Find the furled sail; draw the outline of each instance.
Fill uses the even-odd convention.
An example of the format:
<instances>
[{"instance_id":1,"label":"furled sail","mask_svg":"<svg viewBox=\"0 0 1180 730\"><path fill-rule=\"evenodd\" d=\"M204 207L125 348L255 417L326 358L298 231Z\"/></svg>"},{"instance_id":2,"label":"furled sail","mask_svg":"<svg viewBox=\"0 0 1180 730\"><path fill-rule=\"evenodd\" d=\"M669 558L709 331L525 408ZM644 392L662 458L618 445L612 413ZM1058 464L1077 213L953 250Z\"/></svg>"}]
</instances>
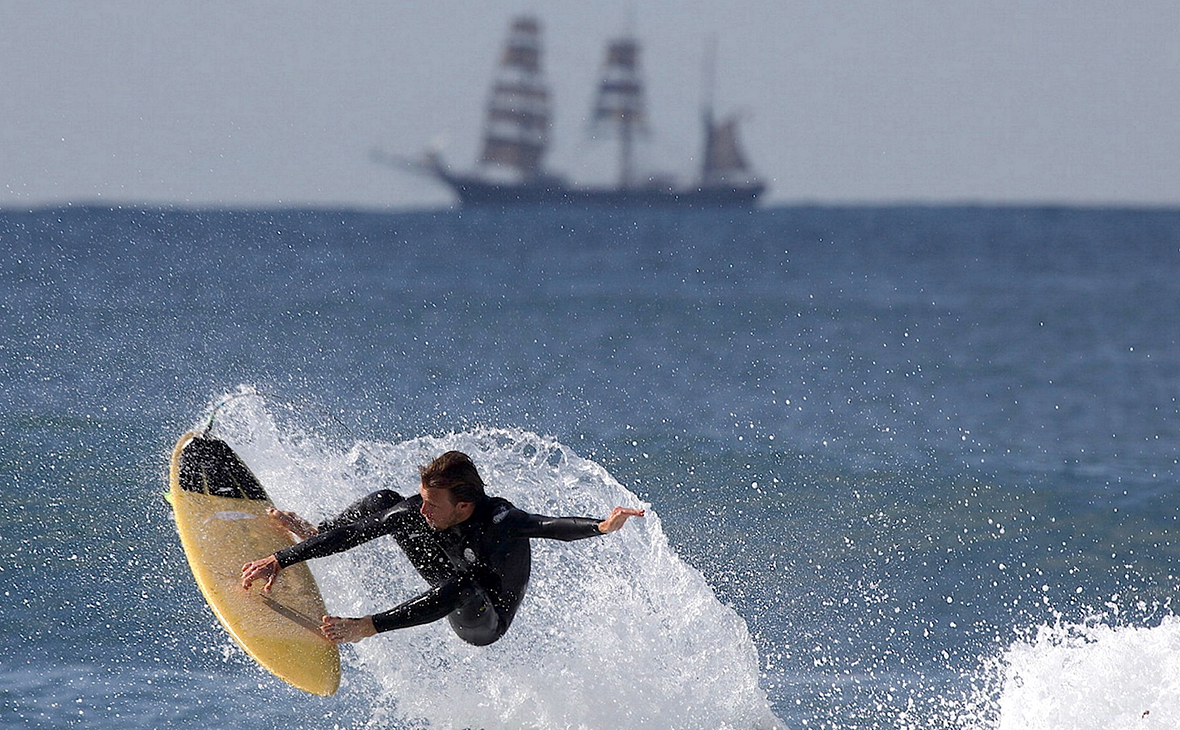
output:
<instances>
[{"instance_id":1,"label":"furled sail","mask_svg":"<svg viewBox=\"0 0 1180 730\"><path fill-rule=\"evenodd\" d=\"M753 176L742 152L738 139L738 116L731 116L718 123L714 121L711 114L706 111L705 120L705 145L702 175L702 185L707 186L746 184L753 182Z\"/></svg>"},{"instance_id":2,"label":"furled sail","mask_svg":"<svg viewBox=\"0 0 1180 730\"><path fill-rule=\"evenodd\" d=\"M639 44L630 37L614 40L609 44L593 113L593 121L596 129L606 129L618 135L620 142L620 187L628 188L634 185L632 145L635 134L646 131L646 113L644 93L639 60Z\"/></svg>"},{"instance_id":3,"label":"furled sail","mask_svg":"<svg viewBox=\"0 0 1180 730\"><path fill-rule=\"evenodd\" d=\"M540 24L534 17L522 17L514 20L500 61L487 108L481 165L487 174L527 179L540 176L551 123L549 95L542 71L541 58Z\"/></svg>"}]
</instances>

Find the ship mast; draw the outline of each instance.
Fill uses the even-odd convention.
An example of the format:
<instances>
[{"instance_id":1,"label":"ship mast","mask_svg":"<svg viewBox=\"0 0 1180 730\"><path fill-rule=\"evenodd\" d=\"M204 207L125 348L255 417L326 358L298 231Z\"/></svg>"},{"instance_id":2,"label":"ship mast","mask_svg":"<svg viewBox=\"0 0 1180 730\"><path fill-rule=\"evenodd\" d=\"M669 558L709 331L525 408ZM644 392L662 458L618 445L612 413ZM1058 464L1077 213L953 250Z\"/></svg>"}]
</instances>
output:
<instances>
[{"instance_id":1,"label":"ship mast","mask_svg":"<svg viewBox=\"0 0 1180 730\"><path fill-rule=\"evenodd\" d=\"M526 16L514 19L501 57L487 107L483 149L480 162L485 173L508 176L519 179L536 178L542 174L542 161L547 146L551 119L548 90L541 68L540 25L536 18Z\"/></svg>"},{"instance_id":2,"label":"ship mast","mask_svg":"<svg viewBox=\"0 0 1180 730\"><path fill-rule=\"evenodd\" d=\"M620 188L627 189L635 186L633 163L633 143L636 135L646 131L646 114L643 88L639 65L639 44L629 36L611 42L608 47L593 115L594 126L598 129L605 127L617 134L620 142Z\"/></svg>"},{"instance_id":3,"label":"ship mast","mask_svg":"<svg viewBox=\"0 0 1180 730\"><path fill-rule=\"evenodd\" d=\"M702 156L700 181L704 185L708 185L713 177L714 163L714 152L716 145L715 121L713 108L716 78L716 66L717 40L716 36L711 36L706 47L704 63L702 69L702 126L704 137L704 152Z\"/></svg>"}]
</instances>

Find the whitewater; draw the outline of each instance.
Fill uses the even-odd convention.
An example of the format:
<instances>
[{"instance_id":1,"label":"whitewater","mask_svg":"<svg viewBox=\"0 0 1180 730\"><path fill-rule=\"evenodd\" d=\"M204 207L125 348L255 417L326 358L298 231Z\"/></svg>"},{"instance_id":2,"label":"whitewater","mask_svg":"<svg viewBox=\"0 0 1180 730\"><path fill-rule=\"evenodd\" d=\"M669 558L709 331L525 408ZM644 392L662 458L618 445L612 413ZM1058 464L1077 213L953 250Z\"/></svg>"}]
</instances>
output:
<instances>
[{"instance_id":1,"label":"whitewater","mask_svg":"<svg viewBox=\"0 0 1180 730\"><path fill-rule=\"evenodd\" d=\"M663 533L658 513L613 479L604 469L549 438L507 429L485 429L395 443L362 442L335 449L309 432L283 433L263 409L261 398L232 398L218 414L215 430L251 465L279 508L293 510L318 523L362 496L383 487L413 493L419 466L450 449L471 455L492 493L536 513L555 515L607 515L615 504L648 509L647 516L611 539L569 546L534 540L534 569L526 601L507 637L489 647L473 647L457 639L444 623L387 634L357 645L349 664L364 677L347 685L365 687L374 708L373 722L406 726L506 728L537 727L695 727L768 729L780 727L759 684L758 655L742 618L717 600L700 573L678 557ZM388 539L311 564L333 615L362 616L388 609L427 587L406 560L398 560L396 544Z\"/></svg>"}]
</instances>

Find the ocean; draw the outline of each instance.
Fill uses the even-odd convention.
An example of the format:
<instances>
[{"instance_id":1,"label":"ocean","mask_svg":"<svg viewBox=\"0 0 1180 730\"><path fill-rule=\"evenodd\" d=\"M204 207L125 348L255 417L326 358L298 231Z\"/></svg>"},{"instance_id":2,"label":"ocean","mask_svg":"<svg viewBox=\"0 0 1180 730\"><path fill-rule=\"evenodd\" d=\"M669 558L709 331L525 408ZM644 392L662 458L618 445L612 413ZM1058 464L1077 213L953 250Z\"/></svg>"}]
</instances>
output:
<instances>
[{"instance_id":1,"label":"ocean","mask_svg":"<svg viewBox=\"0 0 1180 730\"><path fill-rule=\"evenodd\" d=\"M1180 534L1175 497L1180 464L1180 210L1031 207L787 207L748 211L465 210L395 213L324 210L198 210L72 206L0 213L0 440L0 726L25 728L590 729L1038 730L1180 727ZM269 676L234 646L203 601L187 568L164 496L171 445L217 409L214 431L239 451L281 506L321 519L372 488L416 489L415 466L451 447L471 452L493 491L543 514L599 514L615 503L646 507L649 516L600 541L536 544L533 583L508 637L484 650L464 645L441 624L385 634L344 649L344 686L331 699L306 695ZM311 563L332 612L357 616L391 607L421 588L391 541Z\"/></svg>"}]
</instances>

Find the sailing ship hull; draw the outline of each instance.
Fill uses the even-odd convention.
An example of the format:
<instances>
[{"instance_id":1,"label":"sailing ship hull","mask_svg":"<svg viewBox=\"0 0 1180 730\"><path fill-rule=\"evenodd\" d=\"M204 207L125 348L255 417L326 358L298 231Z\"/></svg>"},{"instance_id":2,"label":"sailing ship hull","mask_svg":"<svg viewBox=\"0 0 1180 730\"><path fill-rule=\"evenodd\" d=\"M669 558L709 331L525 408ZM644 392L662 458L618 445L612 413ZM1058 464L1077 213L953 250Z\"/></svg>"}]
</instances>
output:
<instances>
[{"instance_id":1,"label":"sailing ship hull","mask_svg":"<svg viewBox=\"0 0 1180 730\"><path fill-rule=\"evenodd\" d=\"M446 175L443 179L455 192L463 205L563 205L621 207L684 208L752 207L765 187L760 184L738 187L653 188L598 188L569 186L559 181L541 181L534 183L503 184L466 176Z\"/></svg>"}]
</instances>

